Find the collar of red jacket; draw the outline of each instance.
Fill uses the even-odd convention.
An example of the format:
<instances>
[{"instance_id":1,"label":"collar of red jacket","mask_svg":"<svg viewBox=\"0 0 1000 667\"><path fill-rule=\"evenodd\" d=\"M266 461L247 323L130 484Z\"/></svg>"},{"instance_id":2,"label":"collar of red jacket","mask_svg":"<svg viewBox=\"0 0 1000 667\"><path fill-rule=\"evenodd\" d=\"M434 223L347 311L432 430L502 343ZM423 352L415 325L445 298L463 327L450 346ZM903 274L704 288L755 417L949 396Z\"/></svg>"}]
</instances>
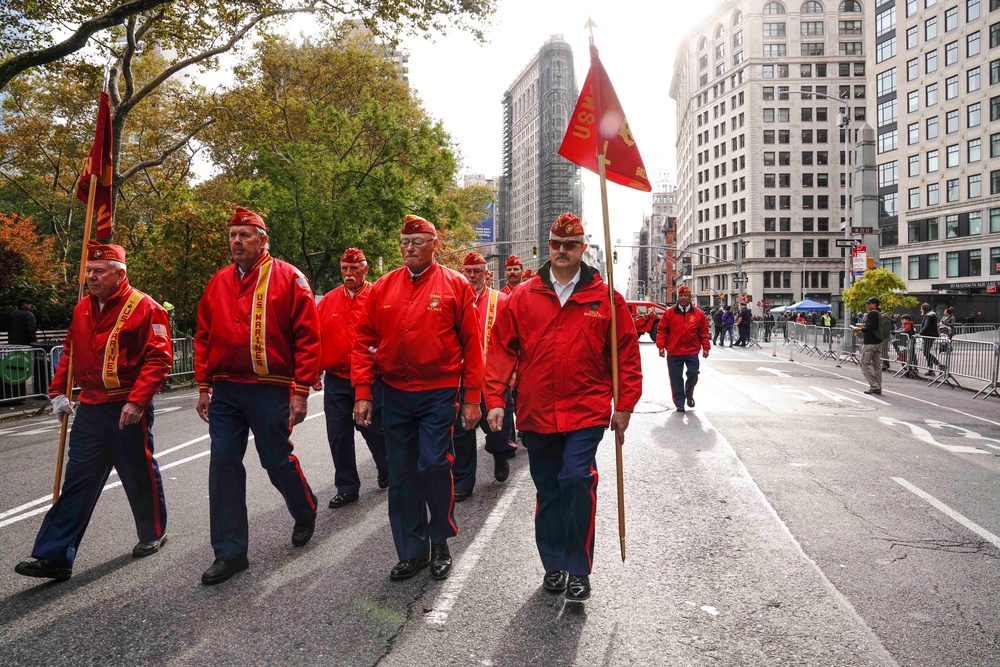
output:
<instances>
[{"instance_id":1,"label":"collar of red jacket","mask_svg":"<svg viewBox=\"0 0 1000 667\"><path fill-rule=\"evenodd\" d=\"M581 261L580 270L580 279L574 291L575 293L589 287L591 282L595 280L602 281L601 275L597 270L585 263ZM549 260L534 274L539 277L545 287L535 287L534 289L546 290L554 292L554 288L551 281L551 260Z\"/></svg>"}]
</instances>

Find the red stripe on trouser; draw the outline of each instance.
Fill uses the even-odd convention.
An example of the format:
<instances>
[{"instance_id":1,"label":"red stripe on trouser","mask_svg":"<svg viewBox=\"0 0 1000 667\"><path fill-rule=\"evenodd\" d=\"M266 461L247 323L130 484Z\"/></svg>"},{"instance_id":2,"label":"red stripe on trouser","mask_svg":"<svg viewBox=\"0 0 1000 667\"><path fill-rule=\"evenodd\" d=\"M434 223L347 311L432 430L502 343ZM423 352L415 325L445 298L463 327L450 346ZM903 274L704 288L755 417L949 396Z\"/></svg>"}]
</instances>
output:
<instances>
[{"instance_id":1,"label":"red stripe on trouser","mask_svg":"<svg viewBox=\"0 0 1000 667\"><path fill-rule=\"evenodd\" d=\"M160 512L160 490L157 484L155 470L153 462L153 456L149 446L149 429L147 423L146 413L144 410L140 420L143 437L143 443L152 493L153 517L155 534L158 539L163 536L162 519Z\"/></svg>"},{"instance_id":2,"label":"red stripe on trouser","mask_svg":"<svg viewBox=\"0 0 1000 667\"><path fill-rule=\"evenodd\" d=\"M591 505L590 523L587 537L585 541L585 552L587 556L589 569L593 569L592 556L595 531L596 513L596 490L598 483L598 471L591 465L591 472L594 478L590 489Z\"/></svg>"},{"instance_id":3,"label":"red stripe on trouser","mask_svg":"<svg viewBox=\"0 0 1000 667\"><path fill-rule=\"evenodd\" d=\"M445 455L449 463L449 474L451 491L450 492L449 506L447 515L449 524L457 536L458 528L454 520L454 508L455 504L454 495L454 477L451 468L453 468L455 457L449 445ZM449 429L449 435L448 442L452 443L454 432L454 420L452 420L452 425ZM457 420L460 408L456 394L455 407Z\"/></svg>"},{"instance_id":4,"label":"red stripe on trouser","mask_svg":"<svg viewBox=\"0 0 1000 667\"><path fill-rule=\"evenodd\" d=\"M301 468L299 461L293 453L289 453L288 459L293 465L299 477L307 503L311 510L315 511L317 507L315 498ZM289 448L294 451L294 445L290 438L292 429L289 425L287 437ZM289 386L289 403L295 395L293 389Z\"/></svg>"}]
</instances>

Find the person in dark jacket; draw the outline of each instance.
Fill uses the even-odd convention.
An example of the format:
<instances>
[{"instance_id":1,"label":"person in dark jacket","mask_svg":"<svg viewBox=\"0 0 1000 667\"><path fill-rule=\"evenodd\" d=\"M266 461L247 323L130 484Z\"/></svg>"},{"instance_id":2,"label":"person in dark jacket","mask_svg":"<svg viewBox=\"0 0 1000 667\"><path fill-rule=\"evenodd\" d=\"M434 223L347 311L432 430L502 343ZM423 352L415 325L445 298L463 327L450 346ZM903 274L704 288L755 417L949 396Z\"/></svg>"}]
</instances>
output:
<instances>
[{"instance_id":1,"label":"person in dark jacket","mask_svg":"<svg viewBox=\"0 0 1000 667\"><path fill-rule=\"evenodd\" d=\"M877 336L881 314L879 310L880 302L877 297L871 297L866 301L867 313L863 325L856 325L852 328L854 332L861 334L863 346L860 361L862 371L870 387L863 393L878 395L882 393L882 369L881 358L882 340Z\"/></svg>"},{"instance_id":2,"label":"person in dark jacket","mask_svg":"<svg viewBox=\"0 0 1000 667\"><path fill-rule=\"evenodd\" d=\"M19 303L18 308L9 315L8 336L8 343L12 345L31 345L35 343L36 339L36 320L32 310L32 304L29 300L23 299Z\"/></svg>"},{"instance_id":3,"label":"person in dark jacket","mask_svg":"<svg viewBox=\"0 0 1000 667\"><path fill-rule=\"evenodd\" d=\"M918 335L920 338L928 368L924 375L930 376L935 374L934 368L940 365L939 361L932 351L933 347L934 341L939 335L937 314L928 303L922 303L920 307L922 318L922 322Z\"/></svg>"},{"instance_id":4,"label":"person in dark jacket","mask_svg":"<svg viewBox=\"0 0 1000 667\"><path fill-rule=\"evenodd\" d=\"M738 337L736 344L738 346L746 347L750 339L750 331L753 315L749 305L745 304L739 310L737 315Z\"/></svg>"},{"instance_id":5,"label":"person in dark jacket","mask_svg":"<svg viewBox=\"0 0 1000 667\"><path fill-rule=\"evenodd\" d=\"M713 338L712 343L717 345L723 333L723 310L721 307L713 311L712 315L712 319L714 327Z\"/></svg>"},{"instance_id":6,"label":"person in dark jacket","mask_svg":"<svg viewBox=\"0 0 1000 667\"><path fill-rule=\"evenodd\" d=\"M729 305L723 306L722 327L722 338L720 346L725 346L725 339L728 332L729 342L730 340L730 348L734 345L733 327L735 322L735 319Z\"/></svg>"}]
</instances>

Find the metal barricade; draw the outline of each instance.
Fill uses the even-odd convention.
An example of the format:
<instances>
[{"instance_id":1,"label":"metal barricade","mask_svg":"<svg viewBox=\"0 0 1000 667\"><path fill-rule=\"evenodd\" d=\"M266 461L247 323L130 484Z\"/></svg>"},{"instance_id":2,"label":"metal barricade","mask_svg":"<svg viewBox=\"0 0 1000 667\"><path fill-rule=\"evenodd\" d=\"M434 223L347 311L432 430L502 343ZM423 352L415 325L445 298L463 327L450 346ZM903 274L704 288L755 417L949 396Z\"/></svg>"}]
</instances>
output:
<instances>
[{"instance_id":1,"label":"metal barricade","mask_svg":"<svg viewBox=\"0 0 1000 667\"><path fill-rule=\"evenodd\" d=\"M28 398L47 397L48 387L51 376L48 353L44 349L35 347L18 345L0 345L0 402L8 403L10 402L19 403Z\"/></svg>"},{"instance_id":2,"label":"metal barricade","mask_svg":"<svg viewBox=\"0 0 1000 667\"><path fill-rule=\"evenodd\" d=\"M968 324L956 323L952 328L952 338L959 337L965 340L973 340L983 342L1000 343L1000 328L994 324Z\"/></svg>"},{"instance_id":3,"label":"metal barricade","mask_svg":"<svg viewBox=\"0 0 1000 667\"><path fill-rule=\"evenodd\" d=\"M175 377L194 373L194 351L193 338L190 337L172 338L173 362L171 371L167 377Z\"/></svg>"},{"instance_id":4,"label":"metal barricade","mask_svg":"<svg viewBox=\"0 0 1000 667\"><path fill-rule=\"evenodd\" d=\"M990 394L997 393L997 363L1000 346L990 342L939 337L934 344L933 350L940 362L940 373L931 381L930 386L947 384L957 387L963 386L959 381L983 383L983 387L977 392L974 398L986 393Z\"/></svg>"},{"instance_id":5,"label":"metal barricade","mask_svg":"<svg viewBox=\"0 0 1000 667\"><path fill-rule=\"evenodd\" d=\"M847 324L836 328L838 335L838 346L836 349L837 367L841 367L844 362L851 362L860 366L861 339Z\"/></svg>"}]
</instances>

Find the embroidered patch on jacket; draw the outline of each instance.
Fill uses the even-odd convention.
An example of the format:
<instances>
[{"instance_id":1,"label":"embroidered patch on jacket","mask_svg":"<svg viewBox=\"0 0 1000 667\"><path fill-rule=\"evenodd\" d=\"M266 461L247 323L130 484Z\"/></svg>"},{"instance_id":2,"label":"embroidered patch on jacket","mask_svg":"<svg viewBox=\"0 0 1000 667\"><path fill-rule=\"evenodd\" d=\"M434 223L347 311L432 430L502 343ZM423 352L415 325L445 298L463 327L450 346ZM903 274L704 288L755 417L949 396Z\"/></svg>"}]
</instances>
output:
<instances>
[{"instance_id":1,"label":"embroidered patch on jacket","mask_svg":"<svg viewBox=\"0 0 1000 667\"><path fill-rule=\"evenodd\" d=\"M430 299L427 310L441 311L440 305L441 299L441 294L431 294Z\"/></svg>"},{"instance_id":2,"label":"embroidered patch on jacket","mask_svg":"<svg viewBox=\"0 0 1000 667\"><path fill-rule=\"evenodd\" d=\"M152 328L153 334L157 336L167 337L168 335L167 327L163 324L153 323Z\"/></svg>"}]
</instances>

